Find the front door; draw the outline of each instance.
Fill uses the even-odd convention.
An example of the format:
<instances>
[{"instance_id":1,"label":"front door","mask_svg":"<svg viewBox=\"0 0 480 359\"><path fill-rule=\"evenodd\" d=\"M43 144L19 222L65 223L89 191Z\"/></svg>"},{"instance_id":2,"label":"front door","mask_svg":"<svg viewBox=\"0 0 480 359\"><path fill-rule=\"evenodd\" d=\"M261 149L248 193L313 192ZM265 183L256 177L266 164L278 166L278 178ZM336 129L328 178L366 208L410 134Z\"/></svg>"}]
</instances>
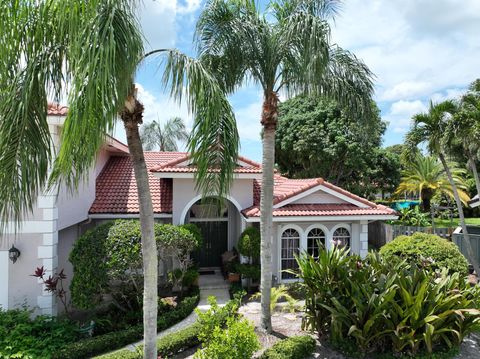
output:
<instances>
[{"instance_id":1,"label":"front door","mask_svg":"<svg viewBox=\"0 0 480 359\"><path fill-rule=\"evenodd\" d=\"M203 245L193 256L195 263L200 267L221 267L221 256L228 248L228 221L210 221L208 222L194 222L200 229L203 236Z\"/></svg>"}]
</instances>

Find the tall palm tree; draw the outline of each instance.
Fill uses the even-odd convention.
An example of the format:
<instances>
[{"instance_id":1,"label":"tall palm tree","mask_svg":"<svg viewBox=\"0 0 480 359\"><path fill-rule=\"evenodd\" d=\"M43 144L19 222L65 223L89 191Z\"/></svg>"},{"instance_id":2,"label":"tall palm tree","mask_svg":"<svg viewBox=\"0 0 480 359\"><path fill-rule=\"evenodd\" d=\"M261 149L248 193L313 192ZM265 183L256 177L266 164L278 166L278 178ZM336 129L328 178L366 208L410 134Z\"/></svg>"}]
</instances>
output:
<instances>
[{"instance_id":1,"label":"tall palm tree","mask_svg":"<svg viewBox=\"0 0 480 359\"><path fill-rule=\"evenodd\" d=\"M135 71L147 56L163 55L166 59L162 83L178 101L185 98L188 106L195 116L217 129L212 152L229 153L226 157L218 159L224 170L209 177L212 187L222 193L228 190L225 172L234 167L239 135L232 126L235 122L232 110L221 88L201 63L173 50L161 49L145 54L141 30L134 11L139 4L134 0L14 0L0 2L0 28L9 30L0 32L0 138L0 220L5 228L7 224L14 222L18 224L24 216L32 210L37 197L49 182L54 189L61 182L72 189L76 188L93 164L107 133L112 130L119 115L124 125L138 189L144 273L144 358L156 359L157 285L157 255L153 229L154 225L152 204L147 172L138 127L142 123L143 105L139 102L134 84ZM47 121L47 99L52 98L57 100L65 96L69 109L63 128L58 152L53 142ZM195 144L189 148L196 150Z\"/></svg>"},{"instance_id":2,"label":"tall palm tree","mask_svg":"<svg viewBox=\"0 0 480 359\"><path fill-rule=\"evenodd\" d=\"M395 193L397 196L405 192L410 193L419 193L422 205L424 211L430 211L431 205L430 203L433 196L438 193L444 194L454 199L452 188L446 175L443 166L436 158L419 154L414 161L407 163L406 167L402 172L401 181ZM465 191L466 187L464 176L466 171L457 167L455 164L449 163L453 178L458 190L462 203L466 204L470 198Z\"/></svg>"},{"instance_id":3,"label":"tall palm tree","mask_svg":"<svg viewBox=\"0 0 480 359\"><path fill-rule=\"evenodd\" d=\"M336 15L339 0L271 0L263 13L255 0L208 0L198 20L195 36L199 59L215 72L226 93L231 93L246 83L253 83L260 86L263 96L263 107L260 121L263 128L262 188L261 195L261 285L262 327L267 331L271 331L270 292L272 281L272 218L274 171L274 155L275 133L277 124L280 90L289 97L298 94L330 96L361 120L369 109L373 90L372 75L367 66L350 53L331 43L329 21ZM197 174L198 185L203 186L202 178L210 164L220 160L208 152L214 137L208 133L209 128L206 122L203 130L193 134L192 139L201 143L205 151L198 151L195 160L200 170Z\"/></svg>"},{"instance_id":4,"label":"tall palm tree","mask_svg":"<svg viewBox=\"0 0 480 359\"><path fill-rule=\"evenodd\" d=\"M425 143L430 153L439 157L451 186L453 194L459 214L460 223L462 228L464 241L469 259L477 274L480 273L478 263L475 257L466 226L461 197L451 169L448 164L445 142L445 128L449 119L453 116L456 110L456 104L452 101L448 100L437 104L430 102L430 106L428 112L418 114L413 116L413 126L407 134L406 139L409 146L414 147L421 143Z\"/></svg>"},{"instance_id":5,"label":"tall palm tree","mask_svg":"<svg viewBox=\"0 0 480 359\"><path fill-rule=\"evenodd\" d=\"M476 186L477 194L480 194L480 178L477 167L478 157L480 149L480 78L470 84L469 89L461 98L458 104L458 108L454 116L450 118L446 127L445 139L446 137L449 147L455 147L456 144L460 144L474 178Z\"/></svg>"},{"instance_id":6,"label":"tall palm tree","mask_svg":"<svg viewBox=\"0 0 480 359\"><path fill-rule=\"evenodd\" d=\"M160 151L178 151L177 141L182 141L184 142L188 140L188 132L182 119L178 117L171 118L162 126L160 122L155 120L143 126L141 130L141 139L145 150L150 151L158 147Z\"/></svg>"}]
</instances>

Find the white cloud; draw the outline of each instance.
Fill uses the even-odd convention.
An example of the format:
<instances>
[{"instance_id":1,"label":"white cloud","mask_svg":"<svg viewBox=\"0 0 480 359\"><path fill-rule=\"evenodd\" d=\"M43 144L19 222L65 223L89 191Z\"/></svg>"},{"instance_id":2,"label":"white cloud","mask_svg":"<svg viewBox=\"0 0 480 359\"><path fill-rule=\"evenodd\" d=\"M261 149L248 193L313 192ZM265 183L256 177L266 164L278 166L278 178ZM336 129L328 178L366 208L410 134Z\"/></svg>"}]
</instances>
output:
<instances>
[{"instance_id":1,"label":"white cloud","mask_svg":"<svg viewBox=\"0 0 480 359\"><path fill-rule=\"evenodd\" d=\"M427 106L419 100L411 101L400 100L392 104L390 111L390 115L397 116L410 116L410 117L414 114L425 111Z\"/></svg>"}]
</instances>

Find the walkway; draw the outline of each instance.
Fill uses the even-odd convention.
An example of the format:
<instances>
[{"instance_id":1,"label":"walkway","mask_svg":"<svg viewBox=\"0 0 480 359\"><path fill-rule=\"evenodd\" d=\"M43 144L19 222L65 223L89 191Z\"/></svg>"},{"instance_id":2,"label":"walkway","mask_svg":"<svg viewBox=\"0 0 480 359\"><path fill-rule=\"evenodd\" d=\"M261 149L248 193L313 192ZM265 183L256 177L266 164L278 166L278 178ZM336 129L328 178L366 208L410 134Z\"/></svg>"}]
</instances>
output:
<instances>
[{"instance_id":1,"label":"walkway","mask_svg":"<svg viewBox=\"0 0 480 359\"><path fill-rule=\"evenodd\" d=\"M215 274L203 275L199 276L200 300L197 308L202 311L207 311L210 307L207 300L209 296L213 296L217 298L217 303L221 306L225 305L230 300L229 289L229 284L217 270ZM193 324L197 319L197 315L194 310L189 316L173 326L158 333L157 338L163 337L173 332L175 332L185 328ZM115 352L121 350L127 349L133 352L135 352L139 346L143 345L143 341L140 341L114 351Z\"/></svg>"}]
</instances>

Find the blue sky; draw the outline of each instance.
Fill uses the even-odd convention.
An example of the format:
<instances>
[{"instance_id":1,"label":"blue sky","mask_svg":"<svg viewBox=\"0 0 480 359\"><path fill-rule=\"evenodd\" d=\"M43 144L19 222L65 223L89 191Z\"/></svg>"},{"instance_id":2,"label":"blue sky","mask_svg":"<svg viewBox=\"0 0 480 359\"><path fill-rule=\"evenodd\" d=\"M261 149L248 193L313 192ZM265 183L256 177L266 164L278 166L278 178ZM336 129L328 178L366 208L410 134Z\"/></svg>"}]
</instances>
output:
<instances>
[{"instance_id":1,"label":"blue sky","mask_svg":"<svg viewBox=\"0 0 480 359\"><path fill-rule=\"evenodd\" d=\"M375 98L381 110L383 120L390 122L384 138L384 146L401 142L409 126L412 115L426 109L430 99L438 101L459 96L473 79L480 77L480 0L350 0L344 2L340 13L332 27L332 41L353 52L366 63L375 74ZM140 13L141 23L148 42L147 48L175 47L191 55L195 54L192 41L195 22L204 4L202 0L145 0ZM157 119L164 121L173 116L182 116L190 127L193 119L184 106L178 106L163 93L160 84L161 71L156 61L148 61L139 71L137 79L141 99L145 106L145 123ZM241 154L257 161L261 159L260 125L261 91L253 86L245 87L230 98L235 112L241 139ZM126 137L119 126L115 135L122 140Z\"/></svg>"}]
</instances>

